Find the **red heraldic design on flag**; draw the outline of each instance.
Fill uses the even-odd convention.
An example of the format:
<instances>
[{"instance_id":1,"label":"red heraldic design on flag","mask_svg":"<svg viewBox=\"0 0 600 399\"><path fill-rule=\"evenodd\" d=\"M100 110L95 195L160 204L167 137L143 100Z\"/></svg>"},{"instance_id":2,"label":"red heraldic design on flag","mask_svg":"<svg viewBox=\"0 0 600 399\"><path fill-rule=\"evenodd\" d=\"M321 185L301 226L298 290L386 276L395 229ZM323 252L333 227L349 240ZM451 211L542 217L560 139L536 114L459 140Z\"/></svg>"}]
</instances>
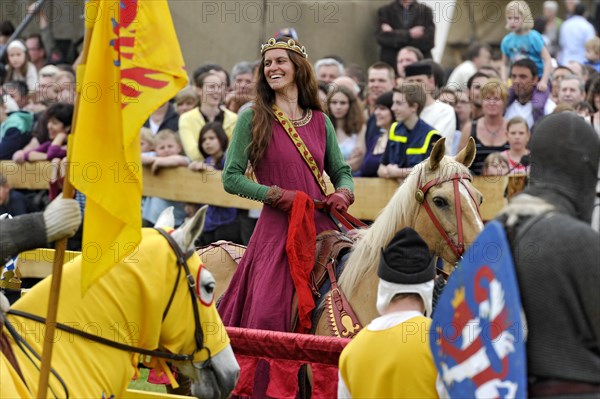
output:
<instances>
[{"instance_id":1,"label":"red heraldic design on flag","mask_svg":"<svg viewBox=\"0 0 600 399\"><path fill-rule=\"evenodd\" d=\"M90 40L87 57L77 71L78 88L77 107L74 133L69 140L69 170L72 185L87 197L84 218L82 284L83 291L118 262L128 256L133 257L141 238L141 211L142 177L140 139L140 129L152 112L171 98L188 83L183 59L166 0L139 1L135 0L87 0L86 5L86 40Z\"/></svg>"}]
</instances>

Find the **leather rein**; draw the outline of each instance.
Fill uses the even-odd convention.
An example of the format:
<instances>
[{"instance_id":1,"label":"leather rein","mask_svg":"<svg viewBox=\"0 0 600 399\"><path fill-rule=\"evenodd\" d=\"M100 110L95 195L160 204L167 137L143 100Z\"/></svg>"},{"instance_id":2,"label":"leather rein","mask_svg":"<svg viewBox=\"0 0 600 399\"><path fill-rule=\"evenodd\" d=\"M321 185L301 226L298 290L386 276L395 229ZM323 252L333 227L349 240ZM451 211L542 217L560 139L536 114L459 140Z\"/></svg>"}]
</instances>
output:
<instances>
[{"instance_id":1,"label":"leather rein","mask_svg":"<svg viewBox=\"0 0 600 399\"><path fill-rule=\"evenodd\" d=\"M444 178L435 178L422 185L419 177L418 187L415 193L415 200L424 207L431 220L436 228L445 240L452 251L458 260L462 259L462 256L465 250L463 230L461 203L461 198L459 190L459 182L466 188L469 195L475 204L478 215L481 217L478 200L476 200L473 192L469 186L463 182L464 179L470 181L473 179L468 173L457 173ZM455 211L457 222L457 240L456 244L442 226L438 218L434 213L426 200L426 196L429 190L433 187L449 181L453 182L455 201Z\"/></svg>"},{"instance_id":2,"label":"leather rein","mask_svg":"<svg viewBox=\"0 0 600 399\"><path fill-rule=\"evenodd\" d=\"M196 290L196 282L187 264L187 260L195 253L192 249L185 254L169 233L159 228L155 229L165 237L176 255L178 267L179 266L176 280L166 308L161 319L164 321L172 304L180 279L182 268L186 274L186 279L192 303L194 313L196 350L190 354L175 354L158 350L151 350L128 345L86 332L61 323L56 323L56 328L58 329L113 348L125 351L153 357L161 358L173 361L193 361L195 354L203 349L207 349L208 355L207 360L203 362L203 367L210 365L211 355L210 350L203 345L204 337L200 322L200 317L198 311L198 304ZM46 318L26 312L10 309L8 313L16 316L21 317L41 323L45 323ZM19 341L23 339L19 335Z\"/></svg>"}]
</instances>

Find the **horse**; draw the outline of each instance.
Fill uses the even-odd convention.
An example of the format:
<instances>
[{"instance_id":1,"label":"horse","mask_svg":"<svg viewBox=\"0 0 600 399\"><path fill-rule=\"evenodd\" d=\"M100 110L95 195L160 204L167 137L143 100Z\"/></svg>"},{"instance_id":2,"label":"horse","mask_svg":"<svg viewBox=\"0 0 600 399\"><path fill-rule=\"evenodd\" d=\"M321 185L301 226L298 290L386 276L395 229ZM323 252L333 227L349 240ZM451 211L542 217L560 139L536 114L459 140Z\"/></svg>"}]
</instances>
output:
<instances>
[{"instance_id":1,"label":"horse","mask_svg":"<svg viewBox=\"0 0 600 399\"><path fill-rule=\"evenodd\" d=\"M113 398L126 397L126 390L140 362L158 366L168 371L164 358L173 363L182 374L191 379L193 395L203 398L228 398L237 381L239 370L228 337L214 303L214 278L202 264L194 249L194 242L202 228L207 207L203 207L191 220L169 234L156 229L143 229L141 242L135 251L113 267L81 295L81 256L65 266L57 316L57 326L51 365L53 369L45 397L66 397ZM39 357L44 339L43 317L46 313L51 280L46 278L15 303L9 311L6 327L11 333L9 339L24 381L4 358L0 362L2 366L0 397L36 397L39 374ZM158 218L157 227L173 227L172 210Z\"/></svg>"},{"instance_id":2,"label":"horse","mask_svg":"<svg viewBox=\"0 0 600 399\"><path fill-rule=\"evenodd\" d=\"M470 173L468 169L475 157L475 143L473 139L469 140L467 146L453 158L445 155L445 139L442 138L435 144L430 157L414 167L411 173L403 182L369 228L357 231L354 244L338 282L340 288L345 294L361 325L364 326L379 315L376 308L376 301L378 281L377 272L382 249L387 246L397 231L405 227L411 227L420 235L434 253L445 261L445 265L455 265L461 258L466 246L476 238L483 228L479 207L483 200L481 193L472 186ZM315 335L335 335L329 326L327 312L323 312L315 328ZM444 266L447 271L451 271L451 267Z\"/></svg>"},{"instance_id":3,"label":"horse","mask_svg":"<svg viewBox=\"0 0 600 399\"><path fill-rule=\"evenodd\" d=\"M391 240L396 232L405 227L411 227L417 231L435 254L446 262L448 272L459 261L468 243L472 242L484 226L478 209L483 199L481 193L472 186L469 168L475 157L475 143L473 139L454 158L445 155L445 139L441 138L433 147L430 157L414 167L411 173L400 186L369 228L354 231L354 244L338 282L340 287L345 294L361 325L365 325L378 316L376 301L378 279L376 273L381 251ZM225 290L243 252L239 247L230 247L225 250L218 246L211 246L199 250L206 267L216 275L221 292ZM327 311L322 313L313 329L315 335L331 336L335 334L329 326Z\"/></svg>"}]
</instances>

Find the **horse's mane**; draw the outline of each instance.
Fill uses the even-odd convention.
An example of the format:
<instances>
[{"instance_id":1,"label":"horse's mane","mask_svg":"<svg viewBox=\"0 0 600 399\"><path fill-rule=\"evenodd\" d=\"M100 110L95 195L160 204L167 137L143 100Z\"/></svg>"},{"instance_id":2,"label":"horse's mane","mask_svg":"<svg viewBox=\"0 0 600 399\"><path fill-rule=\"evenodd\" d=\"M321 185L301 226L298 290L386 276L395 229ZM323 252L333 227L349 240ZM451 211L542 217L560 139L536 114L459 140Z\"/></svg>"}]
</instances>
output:
<instances>
[{"instance_id":1,"label":"horse's mane","mask_svg":"<svg viewBox=\"0 0 600 399\"><path fill-rule=\"evenodd\" d=\"M413 171L398 188L388 203L380 212L371 226L367 229L359 231L358 239L348 259L339 281L340 286L346 294L350 294L352 290L368 271L377 266L379 262L381 248L388 244L392 237L402 226L413 226L418 203L413 199L419 176L423 171L423 163L415 167Z\"/></svg>"}]
</instances>

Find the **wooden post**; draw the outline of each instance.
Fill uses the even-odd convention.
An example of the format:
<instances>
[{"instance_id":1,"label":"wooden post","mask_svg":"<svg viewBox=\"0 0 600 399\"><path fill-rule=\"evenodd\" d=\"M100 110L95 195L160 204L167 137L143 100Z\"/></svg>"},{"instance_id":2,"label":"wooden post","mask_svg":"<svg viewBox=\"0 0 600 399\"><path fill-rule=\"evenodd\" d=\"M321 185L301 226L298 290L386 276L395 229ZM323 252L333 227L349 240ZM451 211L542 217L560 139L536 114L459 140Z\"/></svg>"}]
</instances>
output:
<instances>
[{"instance_id":1,"label":"wooden post","mask_svg":"<svg viewBox=\"0 0 600 399\"><path fill-rule=\"evenodd\" d=\"M67 237L57 241L55 247L55 254L52 271L50 295L48 305L48 311L45 324L45 330L39 381L38 385L37 398L42 399L47 397L48 384L56 325L59 298L62 276L62 272L67 241ZM63 192L63 198L73 198L75 194L75 190L70 181L69 165L69 153L67 153L67 158L64 181ZM82 52L81 64L85 66L89 50L93 28L86 22L86 29L84 37L84 44ZM81 95L78 95L74 108L72 127L72 135L76 133L76 123Z\"/></svg>"}]
</instances>

